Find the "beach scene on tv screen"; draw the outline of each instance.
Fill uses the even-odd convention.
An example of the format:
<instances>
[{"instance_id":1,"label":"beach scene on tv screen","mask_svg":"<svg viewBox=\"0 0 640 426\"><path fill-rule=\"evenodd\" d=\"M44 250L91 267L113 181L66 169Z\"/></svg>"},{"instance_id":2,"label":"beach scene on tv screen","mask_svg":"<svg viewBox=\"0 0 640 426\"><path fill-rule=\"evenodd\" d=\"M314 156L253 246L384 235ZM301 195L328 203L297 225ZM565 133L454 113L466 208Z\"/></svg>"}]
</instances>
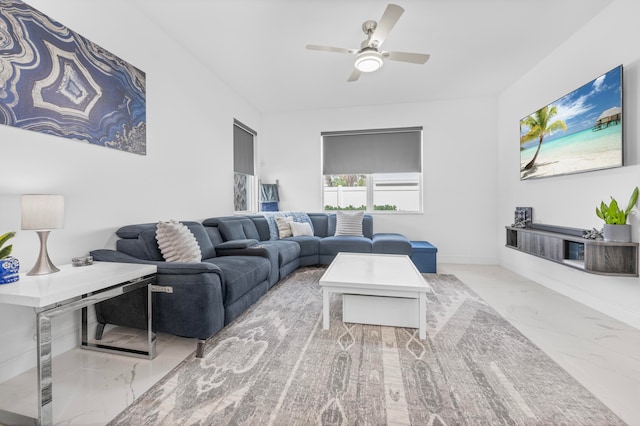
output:
<instances>
[{"instance_id":1,"label":"beach scene on tv screen","mask_svg":"<svg viewBox=\"0 0 640 426\"><path fill-rule=\"evenodd\" d=\"M534 112L520 121L520 163L521 179L539 178L622 166L622 67L619 66L548 105Z\"/></svg>"}]
</instances>

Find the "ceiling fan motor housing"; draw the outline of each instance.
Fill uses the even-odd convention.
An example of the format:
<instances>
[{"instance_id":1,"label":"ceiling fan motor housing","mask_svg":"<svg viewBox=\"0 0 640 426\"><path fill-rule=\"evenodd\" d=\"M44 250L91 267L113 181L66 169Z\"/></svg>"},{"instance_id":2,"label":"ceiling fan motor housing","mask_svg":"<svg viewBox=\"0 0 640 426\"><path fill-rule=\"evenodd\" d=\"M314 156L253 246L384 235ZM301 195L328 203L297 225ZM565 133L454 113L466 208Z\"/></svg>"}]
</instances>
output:
<instances>
[{"instance_id":1,"label":"ceiling fan motor housing","mask_svg":"<svg viewBox=\"0 0 640 426\"><path fill-rule=\"evenodd\" d=\"M377 27L377 22L374 20L368 20L363 23L362 28L363 32L368 36L372 34L375 30Z\"/></svg>"},{"instance_id":2,"label":"ceiling fan motor housing","mask_svg":"<svg viewBox=\"0 0 640 426\"><path fill-rule=\"evenodd\" d=\"M366 34L367 38L361 42L361 49L366 49L364 48L370 47L377 48L379 44L379 40L372 40L371 37L374 33L378 25L376 21L372 20L368 20L363 23L362 28L363 32Z\"/></svg>"}]
</instances>

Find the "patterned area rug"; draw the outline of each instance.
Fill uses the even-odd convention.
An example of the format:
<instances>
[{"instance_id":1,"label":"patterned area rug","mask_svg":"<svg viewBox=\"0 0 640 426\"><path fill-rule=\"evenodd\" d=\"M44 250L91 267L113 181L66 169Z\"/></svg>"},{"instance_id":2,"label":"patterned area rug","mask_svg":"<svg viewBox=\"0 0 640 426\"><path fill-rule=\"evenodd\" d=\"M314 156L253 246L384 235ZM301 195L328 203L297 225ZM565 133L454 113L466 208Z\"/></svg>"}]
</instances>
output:
<instances>
[{"instance_id":1,"label":"patterned area rug","mask_svg":"<svg viewBox=\"0 0 640 426\"><path fill-rule=\"evenodd\" d=\"M415 329L342 323L341 296L333 295L331 302L331 329L322 330L322 297L318 282L325 268L302 268L277 285L248 311L210 340L203 359L196 359L193 354L112 421L111 425L224 425L229 424L266 425L353 424L439 425L620 425L625 423L454 276L425 274L435 293L429 296L427 340L419 340Z\"/></svg>"}]
</instances>

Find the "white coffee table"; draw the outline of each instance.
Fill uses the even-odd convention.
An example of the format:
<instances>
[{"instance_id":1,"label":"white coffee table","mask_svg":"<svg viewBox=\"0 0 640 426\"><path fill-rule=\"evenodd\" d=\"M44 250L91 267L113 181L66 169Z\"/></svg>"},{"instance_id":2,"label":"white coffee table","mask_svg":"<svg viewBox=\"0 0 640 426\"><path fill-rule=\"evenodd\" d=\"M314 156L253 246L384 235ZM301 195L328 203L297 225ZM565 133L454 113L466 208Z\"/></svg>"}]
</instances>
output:
<instances>
[{"instance_id":1,"label":"white coffee table","mask_svg":"<svg viewBox=\"0 0 640 426\"><path fill-rule=\"evenodd\" d=\"M343 293L343 322L358 323L400 327L419 328L419 339L426 339L426 294L432 289L407 255L345 253L339 253L320 279L320 285L323 291L323 329L329 329L329 297L331 293Z\"/></svg>"}]
</instances>

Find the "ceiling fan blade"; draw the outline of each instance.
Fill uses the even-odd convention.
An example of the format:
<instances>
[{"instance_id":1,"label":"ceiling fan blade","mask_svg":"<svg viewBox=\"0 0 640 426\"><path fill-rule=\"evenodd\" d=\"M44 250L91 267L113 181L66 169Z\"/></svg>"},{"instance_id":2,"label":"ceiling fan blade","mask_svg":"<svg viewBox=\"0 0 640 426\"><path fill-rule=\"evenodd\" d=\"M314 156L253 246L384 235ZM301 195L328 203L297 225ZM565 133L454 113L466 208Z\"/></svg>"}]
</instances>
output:
<instances>
[{"instance_id":1,"label":"ceiling fan blade","mask_svg":"<svg viewBox=\"0 0 640 426\"><path fill-rule=\"evenodd\" d=\"M354 69L354 70L350 76L347 81L350 82L356 81L360 77L361 73L362 72L357 69Z\"/></svg>"},{"instance_id":2,"label":"ceiling fan blade","mask_svg":"<svg viewBox=\"0 0 640 426\"><path fill-rule=\"evenodd\" d=\"M420 64L424 64L430 58L429 54L410 53L404 52L383 52L383 57L390 60Z\"/></svg>"},{"instance_id":3,"label":"ceiling fan blade","mask_svg":"<svg viewBox=\"0 0 640 426\"><path fill-rule=\"evenodd\" d=\"M312 50L329 52L340 53L346 53L353 54L358 52L357 50L353 49L349 49L336 47L324 46L307 44L305 49Z\"/></svg>"},{"instance_id":4,"label":"ceiling fan blade","mask_svg":"<svg viewBox=\"0 0 640 426\"><path fill-rule=\"evenodd\" d=\"M385 40L389 33L405 10L396 4L389 4L379 22L369 41L369 46L372 47L379 48Z\"/></svg>"}]
</instances>

